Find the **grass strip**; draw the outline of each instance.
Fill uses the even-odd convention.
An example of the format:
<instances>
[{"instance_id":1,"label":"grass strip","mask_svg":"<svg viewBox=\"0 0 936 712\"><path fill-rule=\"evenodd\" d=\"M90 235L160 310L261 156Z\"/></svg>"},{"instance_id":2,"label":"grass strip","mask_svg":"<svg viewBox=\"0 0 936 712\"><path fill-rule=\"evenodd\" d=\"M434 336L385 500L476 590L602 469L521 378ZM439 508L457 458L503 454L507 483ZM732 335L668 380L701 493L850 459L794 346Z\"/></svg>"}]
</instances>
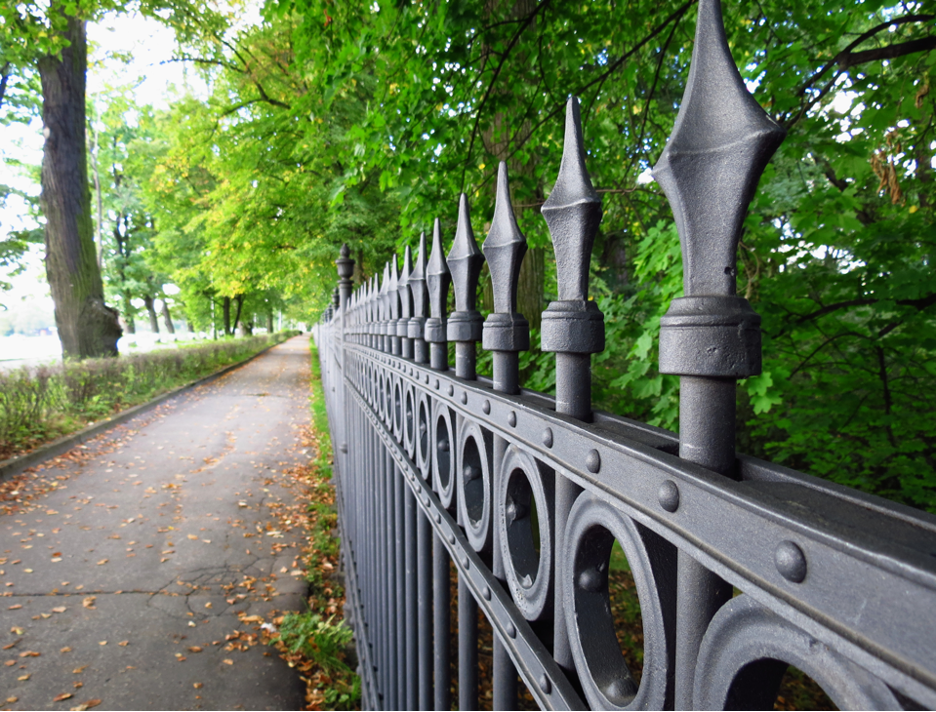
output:
<instances>
[{"instance_id":1,"label":"grass strip","mask_svg":"<svg viewBox=\"0 0 936 712\"><path fill-rule=\"evenodd\" d=\"M272 345L282 342L298 332L281 333L192 345L115 358L68 361L58 365L26 366L0 373L0 461L26 453L40 446L112 416L244 359Z\"/></svg>"}]
</instances>

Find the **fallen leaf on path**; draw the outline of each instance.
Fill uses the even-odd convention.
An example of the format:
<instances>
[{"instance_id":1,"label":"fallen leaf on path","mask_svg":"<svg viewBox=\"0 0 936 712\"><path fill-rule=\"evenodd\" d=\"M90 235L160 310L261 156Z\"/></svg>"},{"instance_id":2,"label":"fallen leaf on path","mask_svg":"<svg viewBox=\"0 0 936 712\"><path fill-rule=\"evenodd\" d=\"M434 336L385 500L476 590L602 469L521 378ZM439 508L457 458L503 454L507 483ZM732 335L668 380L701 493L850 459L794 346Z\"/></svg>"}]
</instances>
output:
<instances>
[{"instance_id":1,"label":"fallen leaf on path","mask_svg":"<svg viewBox=\"0 0 936 712\"><path fill-rule=\"evenodd\" d=\"M82 604L84 608L91 609L95 609L94 603L97 597L93 596L90 596L85 598L84 597Z\"/></svg>"},{"instance_id":2,"label":"fallen leaf on path","mask_svg":"<svg viewBox=\"0 0 936 712\"><path fill-rule=\"evenodd\" d=\"M40 617L43 619L47 619L51 617L53 615L50 613L41 613L39 617ZM36 617L33 618L36 619Z\"/></svg>"},{"instance_id":3,"label":"fallen leaf on path","mask_svg":"<svg viewBox=\"0 0 936 712\"><path fill-rule=\"evenodd\" d=\"M73 674L79 674L83 672L88 666L89 665L84 665L77 668L73 669Z\"/></svg>"},{"instance_id":4,"label":"fallen leaf on path","mask_svg":"<svg viewBox=\"0 0 936 712\"><path fill-rule=\"evenodd\" d=\"M74 696L72 693L60 693L53 698L53 702L58 702L66 700Z\"/></svg>"},{"instance_id":5,"label":"fallen leaf on path","mask_svg":"<svg viewBox=\"0 0 936 712\"><path fill-rule=\"evenodd\" d=\"M4 665L8 667L10 667L14 665L16 665L16 660L7 660L9 661L5 661Z\"/></svg>"},{"instance_id":6,"label":"fallen leaf on path","mask_svg":"<svg viewBox=\"0 0 936 712\"><path fill-rule=\"evenodd\" d=\"M189 651L194 653L198 653L202 652L203 648L199 646L189 646L188 649Z\"/></svg>"},{"instance_id":7,"label":"fallen leaf on path","mask_svg":"<svg viewBox=\"0 0 936 712\"><path fill-rule=\"evenodd\" d=\"M9 605L8 610L14 610L21 609L23 605L19 604L15 604L15 605L10 606Z\"/></svg>"},{"instance_id":8,"label":"fallen leaf on path","mask_svg":"<svg viewBox=\"0 0 936 712\"><path fill-rule=\"evenodd\" d=\"M100 640L99 645L103 646L107 645L107 641L101 641Z\"/></svg>"},{"instance_id":9,"label":"fallen leaf on path","mask_svg":"<svg viewBox=\"0 0 936 712\"><path fill-rule=\"evenodd\" d=\"M118 645L122 647L127 647L129 644L129 640L125 640L118 643Z\"/></svg>"},{"instance_id":10,"label":"fallen leaf on path","mask_svg":"<svg viewBox=\"0 0 936 712\"><path fill-rule=\"evenodd\" d=\"M79 681L73 682L73 686L75 689L79 689L83 687L83 682Z\"/></svg>"},{"instance_id":11,"label":"fallen leaf on path","mask_svg":"<svg viewBox=\"0 0 936 712\"><path fill-rule=\"evenodd\" d=\"M75 707L70 708L70 712L84 712L87 710L97 706L102 703L102 699L91 699Z\"/></svg>"},{"instance_id":12,"label":"fallen leaf on path","mask_svg":"<svg viewBox=\"0 0 936 712\"><path fill-rule=\"evenodd\" d=\"M196 682L192 684L195 689L200 689L203 687L203 683L199 682Z\"/></svg>"},{"instance_id":13,"label":"fallen leaf on path","mask_svg":"<svg viewBox=\"0 0 936 712\"><path fill-rule=\"evenodd\" d=\"M11 633L15 634L16 635L22 635L25 631L25 629L18 627L15 626L11 628Z\"/></svg>"},{"instance_id":14,"label":"fallen leaf on path","mask_svg":"<svg viewBox=\"0 0 936 712\"><path fill-rule=\"evenodd\" d=\"M12 704L18 701L18 697L14 696L9 696L11 697L6 698L6 703L11 704Z\"/></svg>"},{"instance_id":15,"label":"fallen leaf on path","mask_svg":"<svg viewBox=\"0 0 936 712\"><path fill-rule=\"evenodd\" d=\"M211 602L210 601L205 603L205 608L209 608L209 609L213 607Z\"/></svg>"},{"instance_id":16,"label":"fallen leaf on path","mask_svg":"<svg viewBox=\"0 0 936 712\"><path fill-rule=\"evenodd\" d=\"M21 640L17 640L15 641L4 646L3 645L3 650L8 650L12 648L20 642L21 642Z\"/></svg>"},{"instance_id":17,"label":"fallen leaf on path","mask_svg":"<svg viewBox=\"0 0 936 712\"><path fill-rule=\"evenodd\" d=\"M197 540L199 536L190 534L187 538L191 540Z\"/></svg>"},{"instance_id":18,"label":"fallen leaf on path","mask_svg":"<svg viewBox=\"0 0 936 712\"><path fill-rule=\"evenodd\" d=\"M71 647L67 646L64 647L60 649L61 654L62 653L67 653L72 651Z\"/></svg>"},{"instance_id":19,"label":"fallen leaf on path","mask_svg":"<svg viewBox=\"0 0 936 712\"><path fill-rule=\"evenodd\" d=\"M225 659L224 658L223 663L229 665L233 665L234 663L235 662L231 659Z\"/></svg>"},{"instance_id":20,"label":"fallen leaf on path","mask_svg":"<svg viewBox=\"0 0 936 712\"><path fill-rule=\"evenodd\" d=\"M28 657L38 657L42 654L41 653L34 651L25 651L21 653L20 652L19 657L23 658Z\"/></svg>"},{"instance_id":21,"label":"fallen leaf on path","mask_svg":"<svg viewBox=\"0 0 936 712\"><path fill-rule=\"evenodd\" d=\"M29 672L26 674L22 675L17 678L18 681L25 681L29 680L30 676Z\"/></svg>"},{"instance_id":22,"label":"fallen leaf on path","mask_svg":"<svg viewBox=\"0 0 936 712\"><path fill-rule=\"evenodd\" d=\"M99 566L107 563L109 559L105 558L97 562L97 566L98 564Z\"/></svg>"},{"instance_id":23,"label":"fallen leaf on path","mask_svg":"<svg viewBox=\"0 0 936 712\"><path fill-rule=\"evenodd\" d=\"M68 609L64 606L60 606L52 609L53 613L62 613L66 611Z\"/></svg>"}]
</instances>

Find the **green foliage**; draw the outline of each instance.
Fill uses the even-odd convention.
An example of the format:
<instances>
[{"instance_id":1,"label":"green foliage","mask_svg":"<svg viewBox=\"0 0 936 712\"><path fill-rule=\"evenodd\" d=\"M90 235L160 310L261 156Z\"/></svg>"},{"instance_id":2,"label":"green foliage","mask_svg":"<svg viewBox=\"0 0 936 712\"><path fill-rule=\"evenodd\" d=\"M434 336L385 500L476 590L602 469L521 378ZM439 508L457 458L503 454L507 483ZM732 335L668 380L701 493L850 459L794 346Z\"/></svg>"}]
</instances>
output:
<instances>
[{"instance_id":1,"label":"green foliage","mask_svg":"<svg viewBox=\"0 0 936 712\"><path fill-rule=\"evenodd\" d=\"M286 613L280 627L281 639L291 652L300 652L308 658L314 660L329 673L350 671L343 658L345 648L353 641L353 633L345 624L343 620L333 623L334 616L324 619L318 613Z\"/></svg>"}]
</instances>

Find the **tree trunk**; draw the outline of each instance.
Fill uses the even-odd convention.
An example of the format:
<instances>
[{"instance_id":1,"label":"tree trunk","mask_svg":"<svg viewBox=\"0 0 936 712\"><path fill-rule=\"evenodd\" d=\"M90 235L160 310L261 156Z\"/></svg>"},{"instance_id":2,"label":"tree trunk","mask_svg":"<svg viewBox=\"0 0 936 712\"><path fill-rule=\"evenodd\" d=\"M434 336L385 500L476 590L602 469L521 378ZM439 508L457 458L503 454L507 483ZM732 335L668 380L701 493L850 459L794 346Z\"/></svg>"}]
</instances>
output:
<instances>
[{"instance_id":1,"label":"tree trunk","mask_svg":"<svg viewBox=\"0 0 936 712\"><path fill-rule=\"evenodd\" d=\"M236 306L236 311L230 333L230 335L234 335L234 333L240 321L241 313L243 305L243 295L237 295L234 299Z\"/></svg>"},{"instance_id":2,"label":"tree trunk","mask_svg":"<svg viewBox=\"0 0 936 712\"><path fill-rule=\"evenodd\" d=\"M167 333L171 334L175 334L175 329L172 320L168 304L164 297L162 300L162 315Z\"/></svg>"},{"instance_id":3,"label":"tree trunk","mask_svg":"<svg viewBox=\"0 0 936 712\"><path fill-rule=\"evenodd\" d=\"M117 356L117 341L122 334L117 311L105 305L101 275L96 261L87 166L85 91L87 60L87 41L84 21L68 15L64 34L70 45L57 56L44 56L38 63L43 95L44 152L41 176L41 204L45 219L46 271L55 307L55 318L64 356L74 358ZM50 15L63 14L61 2L52 0Z\"/></svg>"},{"instance_id":4,"label":"tree trunk","mask_svg":"<svg viewBox=\"0 0 936 712\"><path fill-rule=\"evenodd\" d=\"M157 315L154 305L154 298L146 294L143 298L146 310L147 310L151 329L154 334L159 334L159 327Z\"/></svg>"},{"instance_id":5,"label":"tree trunk","mask_svg":"<svg viewBox=\"0 0 936 712\"><path fill-rule=\"evenodd\" d=\"M274 333L274 316L272 310L267 314L267 332L270 334Z\"/></svg>"},{"instance_id":6,"label":"tree trunk","mask_svg":"<svg viewBox=\"0 0 936 712\"><path fill-rule=\"evenodd\" d=\"M136 334L135 328L134 309L131 300L131 295L129 291L125 291L122 298L123 304L123 314L127 327L128 334Z\"/></svg>"},{"instance_id":7,"label":"tree trunk","mask_svg":"<svg viewBox=\"0 0 936 712\"><path fill-rule=\"evenodd\" d=\"M231 306L231 298L226 296L223 299L223 332L225 336L231 336L233 332L231 328L231 316L230 312Z\"/></svg>"}]
</instances>

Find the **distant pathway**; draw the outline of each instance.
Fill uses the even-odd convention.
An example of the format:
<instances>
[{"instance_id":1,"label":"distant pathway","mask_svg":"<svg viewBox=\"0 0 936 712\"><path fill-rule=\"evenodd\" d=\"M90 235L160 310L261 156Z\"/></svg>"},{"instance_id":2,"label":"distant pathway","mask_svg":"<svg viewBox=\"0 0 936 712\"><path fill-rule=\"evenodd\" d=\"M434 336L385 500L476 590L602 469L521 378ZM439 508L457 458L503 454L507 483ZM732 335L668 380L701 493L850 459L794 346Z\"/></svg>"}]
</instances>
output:
<instances>
[{"instance_id":1,"label":"distant pathway","mask_svg":"<svg viewBox=\"0 0 936 712\"><path fill-rule=\"evenodd\" d=\"M242 367L113 430L83 450L79 448L19 482L16 498L27 502L11 511L10 502L0 501L0 685L0 709L300 709L303 705L303 683L271 647L260 644L260 623L272 620L274 611L301 610L306 586L296 567L301 530L291 528L290 510L302 506L287 474L308 461L312 454L302 448L301 432L308 422L308 336L289 340Z\"/></svg>"}]
</instances>

